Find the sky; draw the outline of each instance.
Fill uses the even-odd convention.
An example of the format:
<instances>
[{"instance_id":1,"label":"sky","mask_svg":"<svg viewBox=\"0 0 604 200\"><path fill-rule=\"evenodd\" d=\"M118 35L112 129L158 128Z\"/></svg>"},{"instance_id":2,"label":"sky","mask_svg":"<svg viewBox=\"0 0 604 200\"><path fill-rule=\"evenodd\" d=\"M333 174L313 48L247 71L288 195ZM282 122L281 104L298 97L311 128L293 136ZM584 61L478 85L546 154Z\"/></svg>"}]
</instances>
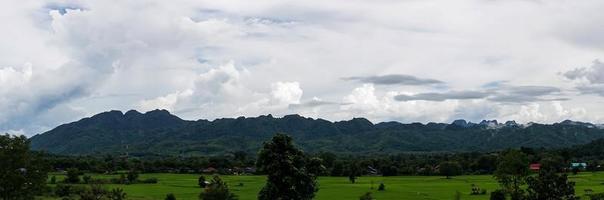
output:
<instances>
[{"instance_id":1,"label":"sky","mask_svg":"<svg viewBox=\"0 0 604 200\"><path fill-rule=\"evenodd\" d=\"M211 119L242 116L251 117L269 114L276 116L294 114L336 121L364 117L376 123L384 121L415 122L450 122L458 118L478 122L484 118L502 121L553 123L567 119L604 124L604 1L596 0L379 0L369 1L347 0L306 1L298 0L271 1L267 0L123 1L118 0L88 1L26 1L8 0L0 2L0 7L7 8L0 12L0 123L0 132L32 136L66 123L104 111L137 109L142 112L163 108L184 119Z\"/></svg>"}]
</instances>

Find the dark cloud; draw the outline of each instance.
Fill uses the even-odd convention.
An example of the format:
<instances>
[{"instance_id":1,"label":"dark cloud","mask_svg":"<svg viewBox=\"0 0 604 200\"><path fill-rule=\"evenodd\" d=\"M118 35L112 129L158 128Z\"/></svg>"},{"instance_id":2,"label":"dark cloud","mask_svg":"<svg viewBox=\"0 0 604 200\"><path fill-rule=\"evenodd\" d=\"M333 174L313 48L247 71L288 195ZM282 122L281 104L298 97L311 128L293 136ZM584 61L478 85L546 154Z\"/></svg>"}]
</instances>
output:
<instances>
[{"instance_id":1,"label":"dark cloud","mask_svg":"<svg viewBox=\"0 0 604 200\"><path fill-rule=\"evenodd\" d=\"M511 86L503 84L498 84L481 91L453 91L437 93L421 93L413 95L398 95L393 98L398 101L411 101L415 100L434 101L457 100L480 99L484 99L495 102L512 103L520 103L542 101L561 101L570 100L567 98L548 98L546 97L558 95L561 91L559 88L547 86Z\"/></svg>"},{"instance_id":2,"label":"dark cloud","mask_svg":"<svg viewBox=\"0 0 604 200\"><path fill-rule=\"evenodd\" d=\"M604 83L604 63L598 60L594 60L591 66L587 67L577 68L574 69L563 73L561 74L566 78L572 80L581 80L583 79L588 81L589 83L594 84L600 84Z\"/></svg>"},{"instance_id":3,"label":"dark cloud","mask_svg":"<svg viewBox=\"0 0 604 200\"><path fill-rule=\"evenodd\" d=\"M575 88L580 91L583 94L593 94L597 95L604 96L604 84L594 84L596 85L579 86Z\"/></svg>"},{"instance_id":4,"label":"dark cloud","mask_svg":"<svg viewBox=\"0 0 604 200\"><path fill-rule=\"evenodd\" d=\"M445 83L439 80L419 78L414 76L401 74L391 74L389 75L375 76L353 77L346 77L341 79L351 81L356 81L364 83L371 83L379 85L428 85L441 84Z\"/></svg>"},{"instance_id":5,"label":"dark cloud","mask_svg":"<svg viewBox=\"0 0 604 200\"><path fill-rule=\"evenodd\" d=\"M305 108L311 108L323 106L336 105L344 105L341 103L333 102L320 100L316 99L312 99L312 100L304 102L297 104L291 104L288 106L290 109Z\"/></svg>"},{"instance_id":6,"label":"dark cloud","mask_svg":"<svg viewBox=\"0 0 604 200\"><path fill-rule=\"evenodd\" d=\"M450 91L452 92L440 93L422 93L414 95L399 95L395 96L395 100L402 101L420 100L431 101L441 101L450 100L475 99L479 99L486 98L490 93L479 91Z\"/></svg>"}]
</instances>

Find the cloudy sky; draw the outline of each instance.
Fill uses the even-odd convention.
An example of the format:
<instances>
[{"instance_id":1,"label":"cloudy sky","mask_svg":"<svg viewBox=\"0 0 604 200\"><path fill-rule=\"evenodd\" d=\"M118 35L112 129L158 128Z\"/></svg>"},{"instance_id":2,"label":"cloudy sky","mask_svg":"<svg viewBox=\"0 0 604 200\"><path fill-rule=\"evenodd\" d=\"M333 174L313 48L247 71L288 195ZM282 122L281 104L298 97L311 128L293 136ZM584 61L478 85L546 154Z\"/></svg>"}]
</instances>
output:
<instances>
[{"instance_id":1,"label":"cloudy sky","mask_svg":"<svg viewBox=\"0 0 604 200\"><path fill-rule=\"evenodd\" d=\"M486 0L434 1L430 0L324 1L199 1L1 1L0 24L3 28L0 35L0 131L31 136L67 122L108 110L140 110L166 109L185 119L204 119L271 114L278 116L295 113L310 117L337 120L365 117L373 121L428 122L447 122L461 118L474 121L489 119L550 123L567 119L604 123L604 0Z\"/></svg>"}]
</instances>

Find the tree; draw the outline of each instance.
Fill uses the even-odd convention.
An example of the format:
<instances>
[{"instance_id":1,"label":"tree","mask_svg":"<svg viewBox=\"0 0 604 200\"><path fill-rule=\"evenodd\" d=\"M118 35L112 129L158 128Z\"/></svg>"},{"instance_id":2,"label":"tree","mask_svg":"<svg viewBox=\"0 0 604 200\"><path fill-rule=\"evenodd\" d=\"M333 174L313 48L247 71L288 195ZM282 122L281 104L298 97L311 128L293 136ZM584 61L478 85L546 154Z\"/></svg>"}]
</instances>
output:
<instances>
[{"instance_id":1,"label":"tree","mask_svg":"<svg viewBox=\"0 0 604 200\"><path fill-rule=\"evenodd\" d=\"M125 200L127 195L123 190L124 189L119 188L115 188L113 189L112 189L108 196L110 200Z\"/></svg>"},{"instance_id":2,"label":"tree","mask_svg":"<svg viewBox=\"0 0 604 200\"><path fill-rule=\"evenodd\" d=\"M490 200L506 200L505 192L501 190L496 190L492 192L491 191Z\"/></svg>"},{"instance_id":3,"label":"tree","mask_svg":"<svg viewBox=\"0 0 604 200\"><path fill-rule=\"evenodd\" d=\"M354 184L356 181L357 177L361 175L361 170L358 163L356 161L352 161L354 162L351 162L348 169L348 173L349 181Z\"/></svg>"},{"instance_id":4,"label":"tree","mask_svg":"<svg viewBox=\"0 0 604 200\"><path fill-rule=\"evenodd\" d=\"M207 186L205 177L203 175L200 175L199 179L198 177L198 184L200 188L205 188Z\"/></svg>"},{"instance_id":5,"label":"tree","mask_svg":"<svg viewBox=\"0 0 604 200\"><path fill-rule=\"evenodd\" d=\"M165 200L176 200L175 195L171 193L170 193L166 195Z\"/></svg>"},{"instance_id":6,"label":"tree","mask_svg":"<svg viewBox=\"0 0 604 200\"><path fill-rule=\"evenodd\" d=\"M87 189L80 193L80 200L102 200L108 192L102 186L98 184L91 184L89 189Z\"/></svg>"},{"instance_id":7,"label":"tree","mask_svg":"<svg viewBox=\"0 0 604 200\"><path fill-rule=\"evenodd\" d=\"M214 176L212 180L211 181L200 195L199 199L204 200L237 200L237 196L229 191L227 184L221 180L219 176Z\"/></svg>"},{"instance_id":8,"label":"tree","mask_svg":"<svg viewBox=\"0 0 604 200\"><path fill-rule=\"evenodd\" d=\"M80 177L79 179L80 173L80 171L76 168L68 168L67 171L65 181L67 183L73 183L71 184L79 183L80 181Z\"/></svg>"},{"instance_id":9,"label":"tree","mask_svg":"<svg viewBox=\"0 0 604 200\"><path fill-rule=\"evenodd\" d=\"M503 153L498 160L498 164L494 176L496 179L507 193L510 193L512 200L521 199L523 194L521 187L525 182L525 180L529 173L527 156L523 153L517 150L510 150Z\"/></svg>"},{"instance_id":10,"label":"tree","mask_svg":"<svg viewBox=\"0 0 604 200\"><path fill-rule=\"evenodd\" d=\"M323 161L321 158L315 157L311 157L307 162L307 171L315 176L325 175L327 174L327 170L325 166L323 165Z\"/></svg>"},{"instance_id":11,"label":"tree","mask_svg":"<svg viewBox=\"0 0 604 200\"><path fill-rule=\"evenodd\" d=\"M528 185L527 192L527 200L540 200L544 199L551 200L574 200L579 198L575 197L574 182L569 182L566 174L557 175L555 171L551 170L540 170L538 177L527 177L527 184Z\"/></svg>"},{"instance_id":12,"label":"tree","mask_svg":"<svg viewBox=\"0 0 604 200\"><path fill-rule=\"evenodd\" d=\"M47 177L47 172L49 171L49 167L39 154L32 153L29 148L29 142L26 137L20 136L0 135L0 199L5 200L18 200L33 199L35 195L40 193L46 185Z\"/></svg>"},{"instance_id":13,"label":"tree","mask_svg":"<svg viewBox=\"0 0 604 200\"><path fill-rule=\"evenodd\" d=\"M383 182L379 184L381 185L378 186L378 191L384 191L385 190L385 186Z\"/></svg>"},{"instance_id":14,"label":"tree","mask_svg":"<svg viewBox=\"0 0 604 200\"><path fill-rule=\"evenodd\" d=\"M372 193L370 192L366 192L365 194L361 196L359 200L373 200Z\"/></svg>"},{"instance_id":15,"label":"tree","mask_svg":"<svg viewBox=\"0 0 604 200\"><path fill-rule=\"evenodd\" d=\"M258 200L309 200L313 198L318 190L315 174L309 173L306 164L306 159L304 153L293 145L292 138L284 134L277 134L269 141L264 143L263 147L258 155L257 164L258 169L267 173L267 182L258 195Z\"/></svg>"},{"instance_id":16,"label":"tree","mask_svg":"<svg viewBox=\"0 0 604 200\"><path fill-rule=\"evenodd\" d=\"M130 170L127 175L127 179L129 183L135 183L137 180L139 175L137 171L135 170Z\"/></svg>"},{"instance_id":17,"label":"tree","mask_svg":"<svg viewBox=\"0 0 604 200\"><path fill-rule=\"evenodd\" d=\"M452 176L459 175L460 175L462 171L461 166L458 162L450 161L446 161L448 162L444 162L439 165L440 174L444 176L448 179Z\"/></svg>"}]
</instances>

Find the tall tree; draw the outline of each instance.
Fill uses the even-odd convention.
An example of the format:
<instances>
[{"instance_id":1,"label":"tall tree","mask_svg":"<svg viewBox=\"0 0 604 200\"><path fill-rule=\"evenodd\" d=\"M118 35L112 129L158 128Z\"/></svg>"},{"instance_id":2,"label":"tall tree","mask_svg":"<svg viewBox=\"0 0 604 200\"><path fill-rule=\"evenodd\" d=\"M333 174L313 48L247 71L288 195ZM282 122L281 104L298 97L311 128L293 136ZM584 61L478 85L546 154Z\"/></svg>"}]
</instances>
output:
<instances>
[{"instance_id":1,"label":"tall tree","mask_svg":"<svg viewBox=\"0 0 604 200\"><path fill-rule=\"evenodd\" d=\"M446 176L447 180L448 179L452 176L458 175L462 173L462 169L460 164L457 162L451 161L447 161L442 163L439 165L439 171L441 175Z\"/></svg>"},{"instance_id":2,"label":"tall tree","mask_svg":"<svg viewBox=\"0 0 604 200\"><path fill-rule=\"evenodd\" d=\"M29 148L29 142L26 137L20 136L0 135L0 198L3 200L25 200L34 199L34 195L39 194L45 186L49 167L39 155L31 152Z\"/></svg>"},{"instance_id":3,"label":"tall tree","mask_svg":"<svg viewBox=\"0 0 604 200\"><path fill-rule=\"evenodd\" d=\"M523 194L521 187L525 182L526 178L529 174L528 163L529 165L528 159L526 155L520 151L516 150L508 150L499 157L498 162L497 168L494 175L498 182L500 183L504 190L510 194L512 198L512 200L521 199Z\"/></svg>"},{"instance_id":4,"label":"tall tree","mask_svg":"<svg viewBox=\"0 0 604 200\"><path fill-rule=\"evenodd\" d=\"M214 176L213 178L204 190L200 195L200 199L203 200L237 200L237 196L230 192L226 183L222 181L220 177L218 176Z\"/></svg>"},{"instance_id":5,"label":"tall tree","mask_svg":"<svg viewBox=\"0 0 604 200\"><path fill-rule=\"evenodd\" d=\"M263 149L260 151L257 162L257 168L268 174L267 182L258 195L258 200L309 200L313 198L318 190L315 176L307 170L305 154L293 145L292 138L284 134L277 134L269 141L264 143Z\"/></svg>"},{"instance_id":6,"label":"tall tree","mask_svg":"<svg viewBox=\"0 0 604 200\"><path fill-rule=\"evenodd\" d=\"M578 199L575 195L574 182L569 182L566 174L562 174L558 175L554 170L540 170L538 177L527 177L527 184L528 185L527 192L527 200L573 200Z\"/></svg>"}]
</instances>

